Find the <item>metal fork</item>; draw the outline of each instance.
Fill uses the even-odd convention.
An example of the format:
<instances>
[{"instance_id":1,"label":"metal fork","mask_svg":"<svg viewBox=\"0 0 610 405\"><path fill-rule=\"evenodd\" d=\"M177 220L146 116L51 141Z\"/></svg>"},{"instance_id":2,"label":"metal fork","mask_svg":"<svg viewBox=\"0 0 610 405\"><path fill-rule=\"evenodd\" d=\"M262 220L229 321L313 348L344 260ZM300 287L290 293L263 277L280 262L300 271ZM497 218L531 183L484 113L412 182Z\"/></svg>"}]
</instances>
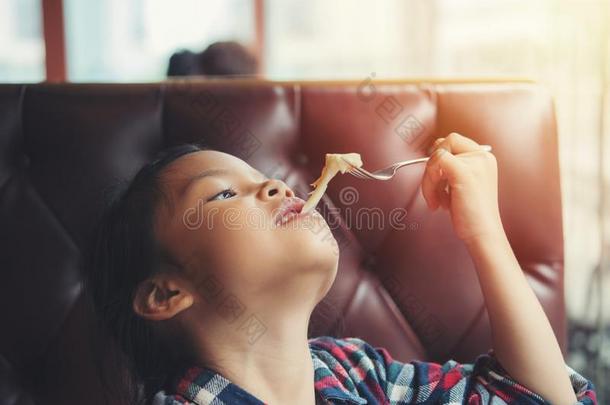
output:
<instances>
[{"instance_id":1,"label":"metal fork","mask_svg":"<svg viewBox=\"0 0 610 405\"><path fill-rule=\"evenodd\" d=\"M352 166L348 172L357 178L373 180L387 180L391 179L399 168L412 164L429 161L430 157L429 156L398 162L387 167L374 172L370 172L361 167ZM492 149L490 145L480 145L484 151L491 152ZM342 158L345 162L349 164L349 162Z\"/></svg>"}]
</instances>

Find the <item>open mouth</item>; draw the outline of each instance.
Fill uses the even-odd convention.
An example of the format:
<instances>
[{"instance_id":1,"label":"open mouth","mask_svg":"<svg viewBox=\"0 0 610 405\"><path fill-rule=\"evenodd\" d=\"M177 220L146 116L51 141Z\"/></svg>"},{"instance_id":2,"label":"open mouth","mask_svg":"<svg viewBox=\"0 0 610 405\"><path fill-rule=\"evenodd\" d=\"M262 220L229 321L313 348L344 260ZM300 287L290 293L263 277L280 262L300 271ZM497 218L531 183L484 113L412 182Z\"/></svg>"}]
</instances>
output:
<instances>
[{"instance_id":1,"label":"open mouth","mask_svg":"<svg viewBox=\"0 0 610 405\"><path fill-rule=\"evenodd\" d=\"M304 200L298 197L288 197L283 200L278 213L275 218L275 222L276 226L284 224L293 219L299 217L303 216L310 215L310 213L303 213L301 212L305 202Z\"/></svg>"}]
</instances>

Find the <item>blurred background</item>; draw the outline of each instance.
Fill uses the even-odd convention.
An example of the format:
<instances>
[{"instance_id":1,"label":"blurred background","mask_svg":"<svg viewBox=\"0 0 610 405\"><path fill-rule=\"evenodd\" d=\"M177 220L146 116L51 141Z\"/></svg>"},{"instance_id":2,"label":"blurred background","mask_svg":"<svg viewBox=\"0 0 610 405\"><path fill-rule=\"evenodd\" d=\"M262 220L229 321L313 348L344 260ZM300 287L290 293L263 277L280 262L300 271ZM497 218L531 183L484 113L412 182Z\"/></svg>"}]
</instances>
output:
<instances>
[{"instance_id":1,"label":"blurred background","mask_svg":"<svg viewBox=\"0 0 610 405\"><path fill-rule=\"evenodd\" d=\"M610 148L610 1L564 0L387 0L379 3L372 0L299 1L277 0L0 0L0 82L70 81L75 82L144 82L165 80L168 74L216 74L199 67L201 61L222 66L222 57L203 50L218 41L242 44L236 51L244 69L229 74L288 80L392 78L523 78L535 80L548 87L554 96L559 132L564 217L566 290L570 342L568 364L588 377L598 386L600 403L610 403L610 389L605 382L610 380L610 297L604 295L610 291L610 169L608 159Z\"/></svg>"}]
</instances>

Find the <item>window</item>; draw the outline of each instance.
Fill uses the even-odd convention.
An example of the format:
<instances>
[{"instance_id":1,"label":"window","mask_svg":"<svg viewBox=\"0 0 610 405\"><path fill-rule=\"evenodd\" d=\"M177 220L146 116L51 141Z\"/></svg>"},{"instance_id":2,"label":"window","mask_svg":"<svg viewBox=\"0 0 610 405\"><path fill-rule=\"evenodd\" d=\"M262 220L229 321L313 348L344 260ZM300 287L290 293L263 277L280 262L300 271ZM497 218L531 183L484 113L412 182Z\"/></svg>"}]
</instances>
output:
<instances>
[{"instance_id":1,"label":"window","mask_svg":"<svg viewBox=\"0 0 610 405\"><path fill-rule=\"evenodd\" d=\"M44 42L42 32L42 25L41 4L40 0L2 0L0 4L0 81L5 82L33 82L45 80L44 54Z\"/></svg>"},{"instance_id":2,"label":"window","mask_svg":"<svg viewBox=\"0 0 610 405\"><path fill-rule=\"evenodd\" d=\"M173 52L180 49L200 51L213 42L221 40L236 40L246 45L254 45L254 32L253 3L249 0L212 0L208 1L190 0L100 0L92 2L84 2L80 0L64 0L66 33L68 80L79 82L134 82L163 80L166 75L168 61Z\"/></svg>"},{"instance_id":3,"label":"window","mask_svg":"<svg viewBox=\"0 0 610 405\"><path fill-rule=\"evenodd\" d=\"M410 2L395 0L380 2L339 0L335 1L311 0L306 3L280 0L265 0L265 58L266 75L273 79L300 79L363 78L374 72L379 77L403 76L410 71L411 62L408 43L416 40L411 34L410 20L411 8Z\"/></svg>"}]
</instances>

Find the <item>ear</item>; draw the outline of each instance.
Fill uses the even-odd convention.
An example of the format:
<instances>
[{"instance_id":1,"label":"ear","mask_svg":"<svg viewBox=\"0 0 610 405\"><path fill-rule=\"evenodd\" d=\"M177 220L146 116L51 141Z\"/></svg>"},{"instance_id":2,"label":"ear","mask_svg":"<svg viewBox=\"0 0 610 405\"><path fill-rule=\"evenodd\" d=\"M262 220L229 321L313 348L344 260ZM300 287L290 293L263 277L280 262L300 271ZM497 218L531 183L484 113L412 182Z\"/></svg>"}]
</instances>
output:
<instances>
[{"instance_id":1,"label":"ear","mask_svg":"<svg viewBox=\"0 0 610 405\"><path fill-rule=\"evenodd\" d=\"M136 291L133 302L133 309L137 314L146 319L153 320L166 320L171 318L192 305L194 300L193 296L187 288L185 284L174 275L166 274L160 274L141 282Z\"/></svg>"}]
</instances>

